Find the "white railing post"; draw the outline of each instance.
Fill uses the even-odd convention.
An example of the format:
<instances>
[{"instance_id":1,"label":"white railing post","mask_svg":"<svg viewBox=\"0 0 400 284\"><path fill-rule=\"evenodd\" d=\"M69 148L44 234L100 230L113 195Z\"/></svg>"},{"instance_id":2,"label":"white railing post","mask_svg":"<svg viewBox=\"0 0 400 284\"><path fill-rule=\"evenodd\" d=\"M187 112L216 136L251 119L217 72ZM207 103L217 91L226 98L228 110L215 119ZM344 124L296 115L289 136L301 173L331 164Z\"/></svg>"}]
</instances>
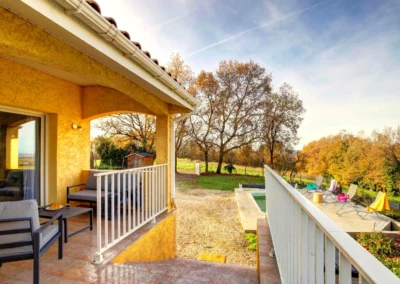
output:
<instances>
[{"instance_id":1,"label":"white railing post","mask_svg":"<svg viewBox=\"0 0 400 284\"><path fill-rule=\"evenodd\" d=\"M96 196L97 204L96 225L97 241L95 263L101 263L103 260L102 253L116 244L139 228L150 222L155 223L156 217L162 213L167 209L166 202L166 172L166 165L158 165L154 166L116 171L110 171L95 173L97 181L97 189ZM102 191L105 195L102 199ZM117 228L118 234L114 233ZM110 215L111 220L107 220Z\"/></svg>"},{"instance_id":2,"label":"white railing post","mask_svg":"<svg viewBox=\"0 0 400 284\"><path fill-rule=\"evenodd\" d=\"M96 176L97 182L96 195L97 199L97 210L96 219L97 227L96 225L97 239L97 249L94 262L98 264L100 264L103 260L103 258L101 250L102 246L101 242L102 242L101 236L102 232L101 227L102 227L101 220L101 191L102 193L101 186L101 181L102 177L100 176Z\"/></svg>"}]
</instances>

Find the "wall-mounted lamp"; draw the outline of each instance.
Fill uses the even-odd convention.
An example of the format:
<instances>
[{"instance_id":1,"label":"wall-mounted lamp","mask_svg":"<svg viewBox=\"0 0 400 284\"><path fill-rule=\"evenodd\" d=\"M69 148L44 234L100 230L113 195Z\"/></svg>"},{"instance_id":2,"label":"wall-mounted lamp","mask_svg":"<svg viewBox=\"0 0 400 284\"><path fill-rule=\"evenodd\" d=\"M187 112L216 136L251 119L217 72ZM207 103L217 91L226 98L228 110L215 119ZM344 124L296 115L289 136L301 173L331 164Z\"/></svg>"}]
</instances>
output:
<instances>
[{"instance_id":1,"label":"wall-mounted lamp","mask_svg":"<svg viewBox=\"0 0 400 284\"><path fill-rule=\"evenodd\" d=\"M72 129L81 131L82 130L82 126L77 125L77 124L74 123L71 125Z\"/></svg>"}]
</instances>

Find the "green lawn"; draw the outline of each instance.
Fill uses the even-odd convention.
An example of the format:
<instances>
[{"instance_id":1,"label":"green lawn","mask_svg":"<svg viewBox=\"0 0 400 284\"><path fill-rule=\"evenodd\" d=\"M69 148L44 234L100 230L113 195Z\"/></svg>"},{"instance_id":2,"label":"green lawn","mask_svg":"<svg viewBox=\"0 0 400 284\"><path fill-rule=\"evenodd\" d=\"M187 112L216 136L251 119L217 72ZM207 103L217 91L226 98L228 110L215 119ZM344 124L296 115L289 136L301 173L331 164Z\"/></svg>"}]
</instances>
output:
<instances>
[{"instance_id":1,"label":"green lawn","mask_svg":"<svg viewBox=\"0 0 400 284\"><path fill-rule=\"evenodd\" d=\"M236 169L235 175L236 174L248 175L257 176L263 176L263 168L257 168L234 165ZM195 167L196 161L194 161L187 159L181 159L179 158L177 162L177 166L178 170L186 170L195 171ZM209 162L209 171L211 172L215 172L217 168L217 163L215 162ZM205 172L205 164L204 162L200 162L201 172ZM225 173L224 166L227 164L223 164L222 171L224 173Z\"/></svg>"},{"instance_id":2,"label":"green lawn","mask_svg":"<svg viewBox=\"0 0 400 284\"><path fill-rule=\"evenodd\" d=\"M233 191L234 189L239 187L239 183L246 184L264 184L264 178L259 176L251 176L229 175L208 175L206 176L201 176L197 179L197 183L201 186L208 189L222 190Z\"/></svg>"},{"instance_id":3,"label":"green lawn","mask_svg":"<svg viewBox=\"0 0 400 284\"><path fill-rule=\"evenodd\" d=\"M266 207L266 196L264 195L260 195L262 196L253 196L253 197L255 200L257 204L261 211L265 213Z\"/></svg>"}]
</instances>

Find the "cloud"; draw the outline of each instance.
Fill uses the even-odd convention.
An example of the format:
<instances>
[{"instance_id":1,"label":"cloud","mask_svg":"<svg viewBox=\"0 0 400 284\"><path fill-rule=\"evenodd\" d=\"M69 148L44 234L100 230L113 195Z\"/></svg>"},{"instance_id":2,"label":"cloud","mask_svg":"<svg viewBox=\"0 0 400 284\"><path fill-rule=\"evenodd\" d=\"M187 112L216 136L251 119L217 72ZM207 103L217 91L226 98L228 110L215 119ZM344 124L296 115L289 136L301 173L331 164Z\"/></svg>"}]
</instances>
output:
<instances>
[{"instance_id":1,"label":"cloud","mask_svg":"<svg viewBox=\"0 0 400 284\"><path fill-rule=\"evenodd\" d=\"M150 30L151 31L153 31L159 29L164 26L179 20L184 18L196 11L199 9L197 8L191 10L187 12L186 12L183 14L172 18L157 25Z\"/></svg>"},{"instance_id":2,"label":"cloud","mask_svg":"<svg viewBox=\"0 0 400 284\"><path fill-rule=\"evenodd\" d=\"M119 28L129 31L133 40L141 42L142 47L165 64L172 52L179 52L186 55L186 62L196 71L205 70L212 71L216 69L219 61L226 59L235 59L240 61L253 60L263 66L273 74L273 83L276 88L284 82L291 84L304 102L307 112L299 133L302 138L299 147L308 142L326 135L335 134L343 128L355 133L363 129L368 133L374 129L381 129L385 126L396 126L400 121L398 114L400 106L400 54L397 49L400 44L399 20L400 2L396 0L381 0L359 1L336 0L319 2L307 1L310 6L300 9L296 0L285 0L251 1L251 6L245 1L230 1L228 7L219 1L202 2L187 0L179 0L163 1L99 0L104 15L116 17ZM160 25L150 33L149 30Z\"/></svg>"},{"instance_id":3,"label":"cloud","mask_svg":"<svg viewBox=\"0 0 400 284\"><path fill-rule=\"evenodd\" d=\"M225 43L231 40L241 36L252 31L268 26L287 19L295 16L315 8L319 6L327 3L332 1L334 0L328 0L326 1L322 1L303 9L299 10L293 12L280 17L252 28L247 29L241 32L227 38L214 43L204 47L200 49L183 56L183 58L187 58L206 50Z\"/></svg>"}]
</instances>

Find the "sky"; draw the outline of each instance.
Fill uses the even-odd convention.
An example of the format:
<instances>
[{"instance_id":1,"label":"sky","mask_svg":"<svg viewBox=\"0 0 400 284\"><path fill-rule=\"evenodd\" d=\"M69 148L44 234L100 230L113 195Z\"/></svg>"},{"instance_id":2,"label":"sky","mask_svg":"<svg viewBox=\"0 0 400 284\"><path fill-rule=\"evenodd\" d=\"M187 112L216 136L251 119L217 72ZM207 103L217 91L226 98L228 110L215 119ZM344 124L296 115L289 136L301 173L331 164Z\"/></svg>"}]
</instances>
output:
<instances>
[{"instance_id":1,"label":"sky","mask_svg":"<svg viewBox=\"0 0 400 284\"><path fill-rule=\"evenodd\" d=\"M35 154L36 142L36 121L31 121L21 125L18 131L18 151L20 155L31 155Z\"/></svg>"},{"instance_id":2,"label":"sky","mask_svg":"<svg viewBox=\"0 0 400 284\"><path fill-rule=\"evenodd\" d=\"M398 127L400 119L400 0L332 0L318 1L306 0L302 1L286 0L252 1L196 0L97 0L104 16L112 16L117 20L118 28L129 32L133 41L140 41L143 50L148 50L153 58L158 58L162 66L166 65L172 53L178 52L197 74L200 70L215 71L222 60L255 61L272 73L274 90L285 82L290 84L298 93L307 111L299 131L300 141L297 148L321 137L337 133L341 130L356 133L362 130L367 134L375 129L382 130L385 126Z\"/></svg>"}]
</instances>

